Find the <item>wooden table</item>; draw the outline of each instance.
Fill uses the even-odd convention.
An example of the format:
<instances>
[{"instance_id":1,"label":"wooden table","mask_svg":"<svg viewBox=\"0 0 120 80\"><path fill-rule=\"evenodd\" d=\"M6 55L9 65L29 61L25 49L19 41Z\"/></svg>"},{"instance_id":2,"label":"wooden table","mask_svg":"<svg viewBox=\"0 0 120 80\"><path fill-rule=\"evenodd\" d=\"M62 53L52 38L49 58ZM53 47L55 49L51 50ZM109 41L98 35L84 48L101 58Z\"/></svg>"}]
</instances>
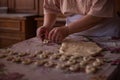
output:
<instances>
[{"instance_id":1,"label":"wooden table","mask_svg":"<svg viewBox=\"0 0 120 80\"><path fill-rule=\"evenodd\" d=\"M109 63L105 64L99 72L95 74L87 74L82 72L74 73L65 73L60 70L56 69L47 68L41 67L37 67L34 65L33 64L29 65L17 64L10 62L7 61L3 59L1 60L0 61L1 62L5 63L5 65L6 65L9 72L18 72L26 75L24 76L29 80L96 80L92 78L98 76L102 76L100 80L120 80L120 78L116 79L119 76L117 75L120 70L120 68L118 72L118 68L120 66L116 65L111 65L111 63ZM36 38L32 38L32 39L27 40L16 44L11 47L10 49L14 50L18 52L28 52L33 54L37 51L44 50L54 52L58 52L58 50L60 46L60 45L55 44L47 45L43 45L41 41ZM112 60L114 60L120 57L120 54L112 54L108 51L109 52L104 52L106 58L108 58ZM104 78L104 79L102 78L103 76Z\"/></svg>"}]
</instances>

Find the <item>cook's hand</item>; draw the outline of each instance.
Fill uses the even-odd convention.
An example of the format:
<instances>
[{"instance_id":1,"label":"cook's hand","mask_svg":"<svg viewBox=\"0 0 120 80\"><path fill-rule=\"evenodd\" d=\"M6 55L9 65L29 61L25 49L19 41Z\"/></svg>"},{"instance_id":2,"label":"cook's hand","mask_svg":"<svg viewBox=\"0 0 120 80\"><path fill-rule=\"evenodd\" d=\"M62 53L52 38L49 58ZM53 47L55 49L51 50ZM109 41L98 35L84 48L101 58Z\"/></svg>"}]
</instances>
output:
<instances>
[{"instance_id":1,"label":"cook's hand","mask_svg":"<svg viewBox=\"0 0 120 80\"><path fill-rule=\"evenodd\" d=\"M45 39L47 39L49 31L50 31L50 28L48 27L42 26L38 28L36 33L38 38L42 40L43 41Z\"/></svg>"},{"instance_id":2,"label":"cook's hand","mask_svg":"<svg viewBox=\"0 0 120 80\"><path fill-rule=\"evenodd\" d=\"M49 32L48 39L53 42L60 43L63 39L69 35L69 31L68 27L64 26L62 27L56 27L54 28Z\"/></svg>"}]
</instances>

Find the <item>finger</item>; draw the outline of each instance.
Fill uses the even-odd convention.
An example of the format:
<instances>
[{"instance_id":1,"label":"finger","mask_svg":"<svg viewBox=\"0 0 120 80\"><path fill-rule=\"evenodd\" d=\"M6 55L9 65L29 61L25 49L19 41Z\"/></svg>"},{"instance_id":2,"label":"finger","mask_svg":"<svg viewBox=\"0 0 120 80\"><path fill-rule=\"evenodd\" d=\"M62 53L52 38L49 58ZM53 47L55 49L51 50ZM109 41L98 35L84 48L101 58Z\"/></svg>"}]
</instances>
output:
<instances>
[{"instance_id":1,"label":"finger","mask_svg":"<svg viewBox=\"0 0 120 80\"><path fill-rule=\"evenodd\" d=\"M57 34L55 37L55 42L58 43L60 38L60 34Z\"/></svg>"},{"instance_id":2,"label":"finger","mask_svg":"<svg viewBox=\"0 0 120 80\"><path fill-rule=\"evenodd\" d=\"M48 35L48 39L52 41L52 36L54 32L54 29L50 31Z\"/></svg>"},{"instance_id":3,"label":"finger","mask_svg":"<svg viewBox=\"0 0 120 80\"><path fill-rule=\"evenodd\" d=\"M46 30L45 35L45 39L48 39L49 32L47 31L49 30Z\"/></svg>"},{"instance_id":4,"label":"finger","mask_svg":"<svg viewBox=\"0 0 120 80\"><path fill-rule=\"evenodd\" d=\"M45 33L46 29L45 28L41 28L40 31L40 33L41 35Z\"/></svg>"},{"instance_id":5,"label":"finger","mask_svg":"<svg viewBox=\"0 0 120 80\"><path fill-rule=\"evenodd\" d=\"M62 35L60 35L59 38L58 43L61 43L63 39Z\"/></svg>"},{"instance_id":6,"label":"finger","mask_svg":"<svg viewBox=\"0 0 120 80\"><path fill-rule=\"evenodd\" d=\"M54 32L52 36L51 35L51 39L54 43L58 38L59 34L60 33L56 31L58 30L54 30Z\"/></svg>"},{"instance_id":7,"label":"finger","mask_svg":"<svg viewBox=\"0 0 120 80\"><path fill-rule=\"evenodd\" d=\"M45 33L46 29L44 28L40 28L39 32L39 36L41 39L43 41L45 37Z\"/></svg>"},{"instance_id":8,"label":"finger","mask_svg":"<svg viewBox=\"0 0 120 80\"><path fill-rule=\"evenodd\" d=\"M37 38L41 39L40 38L40 28L38 28L36 34Z\"/></svg>"}]
</instances>

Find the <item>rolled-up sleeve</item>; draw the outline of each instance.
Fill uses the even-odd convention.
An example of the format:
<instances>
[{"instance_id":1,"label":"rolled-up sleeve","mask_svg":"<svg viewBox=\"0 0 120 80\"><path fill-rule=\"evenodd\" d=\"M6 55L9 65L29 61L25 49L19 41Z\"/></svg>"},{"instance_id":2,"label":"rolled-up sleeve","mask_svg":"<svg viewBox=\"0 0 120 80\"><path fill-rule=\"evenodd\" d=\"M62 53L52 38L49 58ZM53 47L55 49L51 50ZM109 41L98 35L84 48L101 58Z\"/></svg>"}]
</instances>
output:
<instances>
[{"instance_id":1,"label":"rolled-up sleeve","mask_svg":"<svg viewBox=\"0 0 120 80\"><path fill-rule=\"evenodd\" d=\"M57 14L61 13L59 6L59 4L54 0L44 0L44 5L43 6L44 10L44 14L50 14L48 13L53 14Z\"/></svg>"},{"instance_id":2,"label":"rolled-up sleeve","mask_svg":"<svg viewBox=\"0 0 120 80\"><path fill-rule=\"evenodd\" d=\"M115 15L114 4L114 0L93 0L93 2L89 12L87 13L90 15L96 16L99 17L113 17Z\"/></svg>"}]
</instances>

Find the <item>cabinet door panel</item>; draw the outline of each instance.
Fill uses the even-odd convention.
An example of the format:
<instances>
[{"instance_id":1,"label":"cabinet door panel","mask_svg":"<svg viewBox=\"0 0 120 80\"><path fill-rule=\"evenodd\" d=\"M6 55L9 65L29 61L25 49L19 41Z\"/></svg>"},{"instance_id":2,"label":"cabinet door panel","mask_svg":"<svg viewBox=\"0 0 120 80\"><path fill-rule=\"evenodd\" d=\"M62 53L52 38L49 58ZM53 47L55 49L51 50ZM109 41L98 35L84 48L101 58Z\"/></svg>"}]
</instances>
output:
<instances>
[{"instance_id":1,"label":"cabinet door panel","mask_svg":"<svg viewBox=\"0 0 120 80\"><path fill-rule=\"evenodd\" d=\"M25 10L33 10L37 7L33 4L35 4L35 0L16 0L15 3L15 8L18 10L22 10L20 9Z\"/></svg>"},{"instance_id":2,"label":"cabinet door panel","mask_svg":"<svg viewBox=\"0 0 120 80\"><path fill-rule=\"evenodd\" d=\"M13 3L11 3L12 5L11 9L12 8L11 10L15 12L29 13L36 13L37 15L38 11L38 1L40 0L13 0ZM10 3L10 2L9 1L9 3Z\"/></svg>"},{"instance_id":3,"label":"cabinet door panel","mask_svg":"<svg viewBox=\"0 0 120 80\"><path fill-rule=\"evenodd\" d=\"M8 3L7 5L7 0L0 0L0 7L7 7Z\"/></svg>"},{"instance_id":4,"label":"cabinet door panel","mask_svg":"<svg viewBox=\"0 0 120 80\"><path fill-rule=\"evenodd\" d=\"M39 0L39 15L43 16L43 6L44 0Z\"/></svg>"},{"instance_id":5,"label":"cabinet door panel","mask_svg":"<svg viewBox=\"0 0 120 80\"><path fill-rule=\"evenodd\" d=\"M8 20L0 20L0 30L9 30L20 31L21 26L20 21L16 21Z\"/></svg>"}]
</instances>

